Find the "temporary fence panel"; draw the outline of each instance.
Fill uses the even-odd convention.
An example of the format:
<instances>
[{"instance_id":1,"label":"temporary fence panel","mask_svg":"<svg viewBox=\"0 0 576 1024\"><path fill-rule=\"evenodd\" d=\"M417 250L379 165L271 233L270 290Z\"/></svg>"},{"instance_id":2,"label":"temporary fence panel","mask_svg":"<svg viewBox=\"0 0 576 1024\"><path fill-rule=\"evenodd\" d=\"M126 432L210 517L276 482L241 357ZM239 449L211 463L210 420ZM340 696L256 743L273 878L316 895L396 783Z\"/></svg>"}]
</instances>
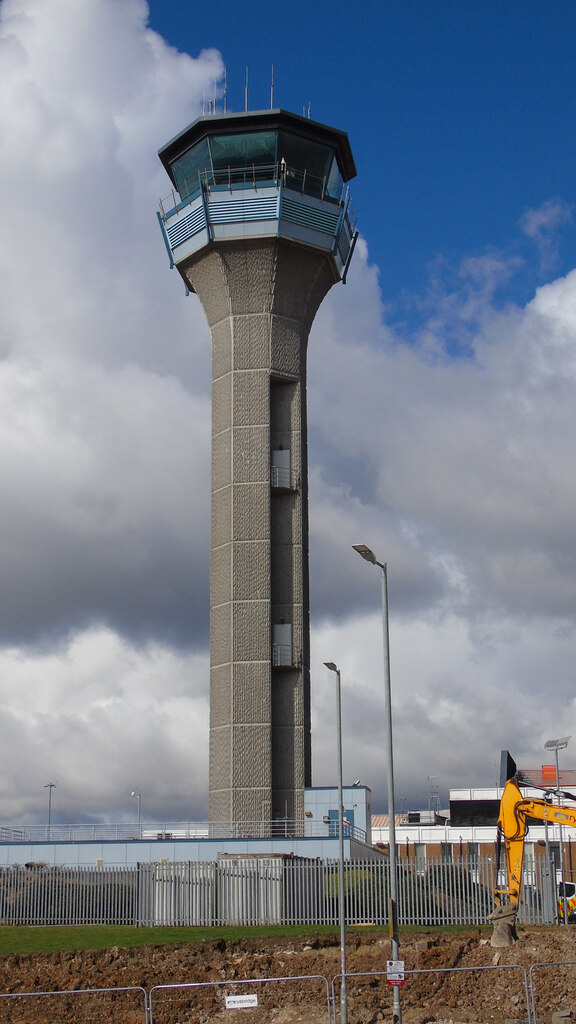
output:
<instances>
[{"instance_id":1,"label":"temporary fence panel","mask_svg":"<svg viewBox=\"0 0 576 1024\"><path fill-rule=\"evenodd\" d=\"M493 1019L532 1021L528 977L524 967L517 965L490 966L405 970L401 998L402 1008L424 1010L430 1019L461 1019L461 1005L482 1006L482 991L486 973L490 975L491 1001L497 1009ZM392 1017L393 988L388 984L386 972L346 973L347 1003L350 1019L385 1018L387 1003ZM340 1007L341 975L332 980L331 998L336 1016ZM485 1020L488 1016L487 1008L483 1007ZM476 997L473 990L476 984L478 988Z\"/></svg>"},{"instance_id":2,"label":"temporary fence panel","mask_svg":"<svg viewBox=\"0 0 576 1024\"><path fill-rule=\"evenodd\" d=\"M34 1024L67 1024L80 1020L85 1024L102 1024L102 1021L128 1020L133 1024L148 1024L148 996L146 991L138 986L125 988L93 989L67 991L0 994L0 1021L4 1024L22 1024L22 1022L34 1022Z\"/></svg>"},{"instance_id":3,"label":"temporary fence panel","mask_svg":"<svg viewBox=\"0 0 576 1024\"><path fill-rule=\"evenodd\" d=\"M280 1013L284 1007L299 1008L298 1019L305 1019L313 1006L316 1010L315 1019L321 1021L325 1012L327 1024L331 1024L330 1011L330 992L327 978L318 975L292 977L280 977L156 986L151 989L149 998L150 1024L172 1024L176 1021L186 1020L190 1024L203 1024L206 1020L226 1012L227 1024L269 1024L272 1012L280 1020ZM290 1015L283 1014L281 1019L290 1019Z\"/></svg>"},{"instance_id":4,"label":"temporary fence panel","mask_svg":"<svg viewBox=\"0 0 576 1024\"><path fill-rule=\"evenodd\" d=\"M564 1016L567 1021L573 1018L576 999L576 961L551 963L538 963L531 966L530 971L530 986L532 1002L532 1018L534 1022L551 1018L554 1013L557 1020Z\"/></svg>"}]
</instances>

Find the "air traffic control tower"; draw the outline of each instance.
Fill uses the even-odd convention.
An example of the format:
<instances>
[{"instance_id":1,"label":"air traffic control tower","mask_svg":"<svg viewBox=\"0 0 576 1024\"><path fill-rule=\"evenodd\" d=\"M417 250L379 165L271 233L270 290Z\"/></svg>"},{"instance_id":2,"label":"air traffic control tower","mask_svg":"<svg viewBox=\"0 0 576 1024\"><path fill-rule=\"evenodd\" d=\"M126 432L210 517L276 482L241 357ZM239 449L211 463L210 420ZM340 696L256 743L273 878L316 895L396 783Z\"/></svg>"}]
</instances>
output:
<instances>
[{"instance_id":1,"label":"air traffic control tower","mask_svg":"<svg viewBox=\"0 0 576 1024\"><path fill-rule=\"evenodd\" d=\"M304 788L311 785L309 645L308 504L306 404L306 352L309 330L320 303L333 284L344 280L355 242L346 183L357 173L346 133L279 109L202 117L165 145L158 153L175 189L158 214L170 256L189 290L198 294L211 330L213 365L212 396L212 509L210 603L210 823L239 823L246 835L274 835L276 819L290 820L292 834L302 834Z\"/></svg>"}]
</instances>

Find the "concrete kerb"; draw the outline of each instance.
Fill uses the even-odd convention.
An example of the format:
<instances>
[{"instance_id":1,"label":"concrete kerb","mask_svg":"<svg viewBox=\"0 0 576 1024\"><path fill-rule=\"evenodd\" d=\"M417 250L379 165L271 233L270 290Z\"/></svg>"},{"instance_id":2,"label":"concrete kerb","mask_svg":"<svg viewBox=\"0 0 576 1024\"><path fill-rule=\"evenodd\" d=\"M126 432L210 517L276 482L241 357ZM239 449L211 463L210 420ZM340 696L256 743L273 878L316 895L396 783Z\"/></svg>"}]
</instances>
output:
<instances>
[{"instance_id":1,"label":"concrete kerb","mask_svg":"<svg viewBox=\"0 0 576 1024\"><path fill-rule=\"evenodd\" d=\"M536 1017L531 1015L532 1005L530 994L530 984L526 970L520 965L487 965L485 966L444 968L422 969L412 969L404 971L405 980L415 976L424 975L428 976L449 975L454 975L458 973L466 973L477 974L487 972L517 971L522 973L524 996L526 1007L526 1024L536 1024ZM387 976L387 972L358 972L345 975L347 981L349 1009L353 996L353 984L355 979L366 978L381 978L385 984ZM335 1013L337 1004L336 999L337 995L336 988L341 982L343 975L338 975L333 978L331 988L331 1000ZM392 1000L392 992L390 987L390 1000Z\"/></svg>"},{"instance_id":2,"label":"concrete kerb","mask_svg":"<svg viewBox=\"0 0 576 1024\"><path fill-rule=\"evenodd\" d=\"M168 997L179 993L184 997L189 993L193 995L194 990L211 989L236 990L240 988L247 989L275 984L301 986L303 982L317 982L319 987L323 988L326 1005L327 1024L332 1024L330 1000L330 990L328 981L323 975L310 975L308 976L295 976L229 980L163 985L154 986L149 993L149 1024L166 1024L175 1019L173 1015L167 1018L162 1015L162 1002L165 1008ZM241 1010L241 1020L248 1023L250 1019L249 1009L250 1005L244 1004ZM225 1003L225 996L232 994L226 991L220 998L221 1004L220 1009ZM237 993L241 996L251 995L250 991ZM168 1005L172 1006L175 1000L171 998ZM252 1009L258 1009L256 1004Z\"/></svg>"}]
</instances>

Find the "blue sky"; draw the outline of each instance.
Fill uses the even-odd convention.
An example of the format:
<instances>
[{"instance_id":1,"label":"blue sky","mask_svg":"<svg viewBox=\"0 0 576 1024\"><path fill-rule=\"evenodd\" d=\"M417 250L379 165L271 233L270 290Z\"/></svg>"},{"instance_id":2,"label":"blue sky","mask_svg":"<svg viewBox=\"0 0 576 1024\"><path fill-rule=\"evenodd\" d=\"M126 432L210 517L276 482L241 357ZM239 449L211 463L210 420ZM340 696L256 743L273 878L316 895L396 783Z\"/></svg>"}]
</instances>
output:
<instances>
[{"instance_id":1,"label":"blue sky","mask_svg":"<svg viewBox=\"0 0 576 1024\"><path fill-rule=\"evenodd\" d=\"M426 777L435 776L445 805L449 787L493 784L504 746L522 768L539 767L549 738L576 732L574 661L576 634L576 316L573 2L434 2L243 4L228 0L201 6L142 0L0 0L0 728L3 739L0 822L44 821L50 780L53 821L135 820L133 791L141 789L143 820L202 820L207 813L210 460L210 338L202 308L169 266L156 218L157 202L169 189L157 149L201 114L228 72L228 109L243 110L245 67L249 67L249 106L269 106L270 65L274 64L275 104L348 130L359 174L351 187L361 235L345 286L332 287L311 327L308 364L313 781L328 786L336 776L334 683L323 662L336 662L342 673L345 782L359 778L372 787L374 811L385 809L380 579L351 549L364 542L388 563L397 795L408 806L427 806ZM570 744L561 763L575 764Z\"/></svg>"},{"instance_id":2,"label":"blue sky","mask_svg":"<svg viewBox=\"0 0 576 1024\"><path fill-rule=\"evenodd\" d=\"M359 172L352 189L360 227L369 242L370 258L378 265L384 302L393 304L395 318L417 322L414 299L425 291L431 267L447 264L447 273L466 257L492 249L514 254L524 262L507 287L514 298L526 300L540 278L534 248L518 228L523 213L548 199L560 197L569 205L576 201L576 137L572 127L576 79L573 45L576 32L576 8L570 0L512 0L469 3L458 0L374 0L353 4L336 0L328 6L318 0L297 0L289 5L214 0L199 17L198 7L162 0L150 0L150 24L173 45L195 55L205 46L220 49L227 71L228 109L244 109L245 71L248 67L249 105L253 110L270 106L271 68L274 64L274 104L299 113L309 109L313 118L348 130ZM574 252L573 234L559 233L555 273L567 271Z\"/></svg>"}]
</instances>

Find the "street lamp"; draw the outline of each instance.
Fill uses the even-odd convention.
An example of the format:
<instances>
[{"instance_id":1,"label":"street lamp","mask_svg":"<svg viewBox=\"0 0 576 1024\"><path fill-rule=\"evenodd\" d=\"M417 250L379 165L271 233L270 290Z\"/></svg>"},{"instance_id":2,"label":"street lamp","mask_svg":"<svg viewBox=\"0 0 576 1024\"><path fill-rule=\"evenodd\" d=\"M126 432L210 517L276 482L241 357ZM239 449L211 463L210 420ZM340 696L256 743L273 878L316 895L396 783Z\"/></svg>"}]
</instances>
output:
<instances>
[{"instance_id":1,"label":"street lamp","mask_svg":"<svg viewBox=\"0 0 576 1024\"><path fill-rule=\"evenodd\" d=\"M344 865L344 818L343 795L342 742L341 691L341 680L340 671L334 662L325 662L325 667L336 673L337 681L337 736L338 758L338 830L339 846L338 901L340 938L341 982L340 1002L341 1008L340 1016L341 1024L347 1024L348 1020L347 1001L346 958L345 886Z\"/></svg>"},{"instance_id":2,"label":"street lamp","mask_svg":"<svg viewBox=\"0 0 576 1024\"><path fill-rule=\"evenodd\" d=\"M135 789L131 792L131 796L137 799L137 808L138 830L138 834L141 839L141 789Z\"/></svg>"},{"instance_id":3,"label":"street lamp","mask_svg":"<svg viewBox=\"0 0 576 1024\"><path fill-rule=\"evenodd\" d=\"M559 805L561 802L560 778L559 773L559 750L567 747L571 736L566 736L560 738L547 741L544 746L548 750L554 750L555 754L556 768L556 795ZM564 854L563 831L561 823L559 826L560 850L560 862L562 878L562 882L564 882ZM563 885L562 889L563 897L563 921L565 925L568 924L567 902ZM555 887L555 896L556 894L556 885Z\"/></svg>"},{"instance_id":4,"label":"street lamp","mask_svg":"<svg viewBox=\"0 0 576 1024\"><path fill-rule=\"evenodd\" d=\"M387 776L389 829L390 896L389 905L389 930L391 942L391 958L395 961L399 960L397 864L395 818L395 807L393 761L393 744L390 665L387 572L386 563L379 562L372 550L363 544L352 545L363 559L381 568L382 597L383 642L385 702L386 731L385 740L385 748ZM393 986L393 1016L394 1024L400 1024L402 1018L399 986Z\"/></svg>"},{"instance_id":5,"label":"street lamp","mask_svg":"<svg viewBox=\"0 0 576 1024\"><path fill-rule=\"evenodd\" d=\"M57 784L53 782L50 782L43 787L49 789L48 806L48 821L47 838L50 839L51 825L51 817L52 795L52 791L54 787L55 789Z\"/></svg>"}]
</instances>

